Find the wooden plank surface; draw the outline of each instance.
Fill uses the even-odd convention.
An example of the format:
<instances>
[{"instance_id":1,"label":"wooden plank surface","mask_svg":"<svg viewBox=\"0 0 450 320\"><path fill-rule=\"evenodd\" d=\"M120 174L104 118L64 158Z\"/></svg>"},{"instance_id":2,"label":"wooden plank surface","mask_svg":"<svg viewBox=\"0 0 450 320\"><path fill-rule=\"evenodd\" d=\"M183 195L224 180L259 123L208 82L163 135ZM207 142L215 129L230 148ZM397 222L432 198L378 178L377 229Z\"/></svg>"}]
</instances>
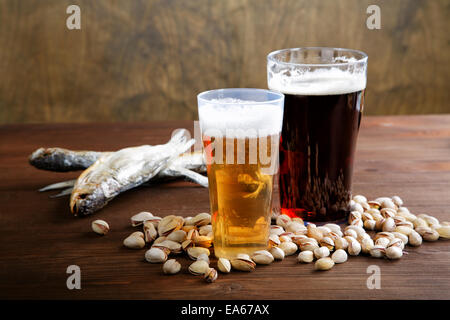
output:
<instances>
[{"instance_id":1,"label":"wooden plank surface","mask_svg":"<svg viewBox=\"0 0 450 320\"><path fill-rule=\"evenodd\" d=\"M266 55L273 50L290 47L309 46L323 46L346 47L365 51L369 56L368 68L367 115L450 113L450 43L447 31L450 27L450 2L446 0L423 1L419 0L374 1L370 0L176 0L172 1L150 0L141 1L99 0L2 0L0 6L0 123L65 122L94 122L100 119L105 122L197 119L196 93L211 89L231 87L266 87ZM74 4L79 5L81 12L81 30L68 30L66 26L66 8ZM376 4L381 9L381 30L369 30L366 25L367 7Z\"/></svg>"},{"instance_id":2,"label":"wooden plank surface","mask_svg":"<svg viewBox=\"0 0 450 320\"><path fill-rule=\"evenodd\" d=\"M0 298L65 299L270 299L450 299L450 241L425 243L419 248L407 247L408 255L396 262L360 256L350 258L347 263L337 266L328 272L315 272L312 265L298 265L294 256L268 266L260 267L253 273L220 274L216 283L209 284L187 273L188 260L181 257L182 273L174 276L163 276L160 265L147 264L143 258L144 250L132 251L122 247L122 240L135 229L129 226L129 217L138 211L147 210L162 216L169 214L189 215L209 210L207 189L183 182L176 182L133 190L121 195L92 217L75 219L69 212L67 198L49 199L47 193L38 193L36 189L51 183L76 177L78 173L54 173L38 170L28 165L27 158L31 151L42 146L58 146L77 149L112 150L131 145L162 143L166 141L173 129L181 127L192 128L192 122L186 121L141 124L97 124L5 125L0 127ZM371 198L396 194L401 196L412 212L431 214L442 220L450 221L450 115L431 116L364 117L358 142L353 191ZM81 269L81 290L67 290L66 285L66 267L77 264ZM369 290L365 284L369 275L366 271L371 264L381 268L381 290ZM90 231L90 223L96 217L110 222L112 232L101 238Z\"/></svg>"}]
</instances>

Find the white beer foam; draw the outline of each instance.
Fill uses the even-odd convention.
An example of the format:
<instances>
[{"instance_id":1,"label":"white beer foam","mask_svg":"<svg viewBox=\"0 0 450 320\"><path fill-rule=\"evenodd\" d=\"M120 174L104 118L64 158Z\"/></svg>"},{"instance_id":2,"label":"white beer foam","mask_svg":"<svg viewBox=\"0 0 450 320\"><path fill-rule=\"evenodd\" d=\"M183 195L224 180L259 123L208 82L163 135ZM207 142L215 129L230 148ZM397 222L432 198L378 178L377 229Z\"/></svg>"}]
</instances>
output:
<instances>
[{"instance_id":1,"label":"white beer foam","mask_svg":"<svg viewBox=\"0 0 450 320\"><path fill-rule=\"evenodd\" d=\"M282 106L267 104L259 104L255 101L251 101L228 98L222 99L215 99L206 104L199 106L199 116L202 133L208 135L208 131L215 136L233 136L239 138L250 137L260 137L280 133L282 124L282 119L283 111ZM238 103L247 103L245 106Z\"/></svg>"},{"instance_id":2,"label":"white beer foam","mask_svg":"<svg viewBox=\"0 0 450 320\"><path fill-rule=\"evenodd\" d=\"M309 95L332 95L345 94L364 90L366 86L366 76L365 71L353 73L336 68L329 69L318 69L308 72L288 75L271 73L268 84L269 89L278 91L286 94Z\"/></svg>"}]
</instances>

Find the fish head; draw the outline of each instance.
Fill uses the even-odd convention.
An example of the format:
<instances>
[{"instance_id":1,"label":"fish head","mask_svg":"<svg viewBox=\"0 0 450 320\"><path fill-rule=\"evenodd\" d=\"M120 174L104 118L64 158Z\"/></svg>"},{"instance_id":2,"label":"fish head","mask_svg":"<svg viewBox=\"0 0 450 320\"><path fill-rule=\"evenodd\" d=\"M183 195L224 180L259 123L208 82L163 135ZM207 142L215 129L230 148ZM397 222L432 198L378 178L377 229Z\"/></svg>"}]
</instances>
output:
<instances>
[{"instance_id":1,"label":"fish head","mask_svg":"<svg viewBox=\"0 0 450 320\"><path fill-rule=\"evenodd\" d=\"M89 185L81 188L74 187L71 195L70 202L70 209L72 213L76 216L83 216L91 214L96 211L105 206L108 201L107 198L102 189L94 186L90 187Z\"/></svg>"}]
</instances>

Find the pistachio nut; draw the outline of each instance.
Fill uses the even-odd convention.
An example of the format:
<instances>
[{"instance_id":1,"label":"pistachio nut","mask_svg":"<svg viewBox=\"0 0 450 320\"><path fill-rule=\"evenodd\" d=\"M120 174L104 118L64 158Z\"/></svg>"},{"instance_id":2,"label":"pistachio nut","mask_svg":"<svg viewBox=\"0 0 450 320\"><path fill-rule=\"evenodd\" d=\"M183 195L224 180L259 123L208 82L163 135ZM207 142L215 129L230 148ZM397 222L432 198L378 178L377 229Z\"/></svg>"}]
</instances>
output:
<instances>
[{"instance_id":1,"label":"pistachio nut","mask_svg":"<svg viewBox=\"0 0 450 320\"><path fill-rule=\"evenodd\" d=\"M166 274L170 274L170 275L178 273L181 269L181 264L177 261L174 259L168 259L163 265L163 272Z\"/></svg>"},{"instance_id":2,"label":"pistachio nut","mask_svg":"<svg viewBox=\"0 0 450 320\"><path fill-rule=\"evenodd\" d=\"M186 238L188 240L195 240L195 238L199 236L199 233L197 229L195 228L193 229L192 229L187 233Z\"/></svg>"},{"instance_id":3,"label":"pistachio nut","mask_svg":"<svg viewBox=\"0 0 450 320\"><path fill-rule=\"evenodd\" d=\"M151 221L144 221L143 224L144 238L145 242L150 243L156 239L158 235L158 233L154 225Z\"/></svg>"},{"instance_id":4,"label":"pistachio nut","mask_svg":"<svg viewBox=\"0 0 450 320\"><path fill-rule=\"evenodd\" d=\"M332 254L331 259L337 264L346 262L348 258L348 256L345 250L341 249L338 249Z\"/></svg>"},{"instance_id":5,"label":"pistachio nut","mask_svg":"<svg viewBox=\"0 0 450 320\"><path fill-rule=\"evenodd\" d=\"M394 219L391 217L389 217L385 219L382 225L382 231L385 232L393 232L395 230L396 226Z\"/></svg>"},{"instance_id":6,"label":"pistachio nut","mask_svg":"<svg viewBox=\"0 0 450 320\"><path fill-rule=\"evenodd\" d=\"M389 238L387 239L391 240L395 237L393 232L379 232L375 235L374 239L375 241L380 238Z\"/></svg>"},{"instance_id":7,"label":"pistachio nut","mask_svg":"<svg viewBox=\"0 0 450 320\"><path fill-rule=\"evenodd\" d=\"M165 236L161 236L161 237L156 238L153 243L153 245L155 245L164 241L167 240Z\"/></svg>"},{"instance_id":8,"label":"pistachio nut","mask_svg":"<svg viewBox=\"0 0 450 320\"><path fill-rule=\"evenodd\" d=\"M367 203L370 207L371 208L379 209L381 208L381 204L379 202L375 201L367 201Z\"/></svg>"},{"instance_id":9,"label":"pistachio nut","mask_svg":"<svg viewBox=\"0 0 450 320\"><path fill-rule=\"evenodd\" d=\"M292 238L286 235L283 235L279 236L280 243L281 242L292 242Z\"/></svg>"},{"instance_id":10,"label":"pistachio nut","mask_svg":"<svg viewBox=\"0 0 450 320\"><path fill-rule=\"evenodd\" d=\"M282 242L279 246L279 248L283 250L285 252L285 256L293 255L298 249L298 247L295 243L291 242Z\"/></svg>"},{"instance_id":11,"label":"pistachio nut","mask_svg":"<svg viewBox=\"0 0 450 320\"><path fill-rule=\"evenodd\" d=\"M151 248L145 252L145 260L151 263L162 263L166 261L168 256L167 257L167 253L163 250L158 248Z\"/></svg>"},{"instance_id":12,"label":"pistachio nut","mask_svg":"<svg viewBox=\"0 0 450 320\"><path fill-rule=\"evenodd\" d=\"M270 254L271 253L275 260L283 260L285 256L285 254L283 250L278 247L273 247L269 249Z\"/></svg>"},{"instance_id":13,"label":"pistachio nut","mask_svg":"<svg viewBox=\"0 0 450 320\"><path fill-rule=\"evenodd\" d=\"M209 256L205 253L201 253L197 258L197 260L203 260L207 262L208 264L210 263Z\"/></svg>"},{"instance_id":14,"label":"pistachio nut","mask_svg":"<svg viewBox=\"0 0 450 320\"><path fill-rule=\"evenodd\" d=\"M240 271L244 271L249 272L254 270L256 265L250 258L246 258L245 256L241 256L237 255L239 256L231 260L231 264L233 268Z\"/></svg>"},{"instance_id":15,"label":"pistachio nut","mask_svg":"<svg viewBox=\"0 0 450 320\"><path fill-rule=\"evenodd\" d=\"M397 238L393 238L395 239L391 240L387 247L388 248L394 246L399 247L402 251L404 248L404 244L402 240Z\"/></svg>"},{"instance_id":16,"label":"pistachio nut","mask_svg":"<svg viewBox=\"0 0 450 320\"><path fill-rule=\"evenodd\" d=\"M329 256L330 254L330 250L326 247L319 247L321 248L316 248L313 252L316 259L318 259Z\"/></svg>"},{"instance_id":17,"label":"pistachio nut","mask_svg":"<svg viewBox=\"0 0 450 320\"><path fill-rule=\"evenodd\" d=\"M175 231L174 231L167 236L167 240L176 241L174 242L182 243L186 238L187 234L185 231L181 230L177 230Z\"/></svg>"},{"instance_id":18,"label":"pistachio nut","mask_svg":"<svg viewBox=\"0 0 450 320\"><path fill-rule=\"evenodd\" d=\"M385 256L385 254L386 248L382 246L378 245L375 245L370 251L370 255L373 257L377 258L381 258Z\"/></svg>"},{"instance_id":19,"label":"pistachio nut","mask_svg":"<svg viewBox=\"0 0 450 320\"><path fill-rule=\"evenodd\" d=\"M291 219L293 222L297 222L303 225L304 225L304 220L302 218L298 217L295 217Z\"/></svg>"},{"instance_id":20,"label":"pistachio nut","mask_svg":"<svg viewBox=\"0 0 450 320\"><path fill-rule=\"evenodd\" d=\"M374 247L374 241L370 238L365 238L364 240L363 238L360 244L361 244L361 249L362 253L366 254L370 254L370 250Z\"/></svg>"},{"instance_id":21,"label":"pistachio nut","mask_svg":"<svg viewBox=\"0 0 450 320\"><path fill-rule=\"evenodd\" d=\"M445 239L450 239L450 226L448 225L442 225L434 230L437 232L438 232L440 238Z\"/></svg>"},{"instance_id":22,"label":"pistachio nut","mask_svg":"<svg viewBox=\"0 0 450 320\"><path fill-rule=\"evenodd\" d=\"M402 240L405 246L409 241L408 236L405 235L401 233L397 232L393 232L393 236L394 234L395 238L397 238Z\"/></svg>"},{"instance_id":23,"label":"pistachio nut","mask_svg":"<svg viewBox=\"0 0 450 320\"><path fill-rule=\"evenodd\" d=\"M341 228L338 224L330 223L326 224L323 226L326 227L332 231L332 232L337 233L337 234L342 233Z\"/></svg>"},{"instance_id":24,"label":"pistachio nut","mask_svg":"<svg viewBox=\"0 0 450 320\"><path fill-rule=\"evenodd\" d=\"M304 225L294 221L292 221L287 223L285 229L287 232L291 232L294 233L300 231L306 231L307 229Z\"/></svg>"},{"instance_id":25,"label":"pistachio nut","mask_svg":"<svg viewBox=\"0 0 450 320\"><path fill-rule=\"evenodd\" d=\"M396 196L392 196L391 199L393 202L397 207L401 207L403 205L403 201L400 197L395 195Z\"/></svg>"},{"instance_id":26,"label":"pistachio nut","mask_svg":"<svg viewBox=\"0 0 450 320\"><path fill-rule=\"evenodd\" d=\"M218 276L218 272L213 268L207 268L204 274L204 278L206 282L210 283L214 282L217 278Z\"/></svg>"},{"instance_id":27,"label":"pistachio nut","mask_svg":"<svg viewBox=\"0 0 450 320\"><path fill-rule=\"evenodd\" d=\"M274 234L278 236L286 231L284 229L282 226L276 225L271 225L270 228L270 234Z\"/></svg>"},{"instance_id":28,"label":"pistachio nut","mask_svg":"<svg viewBox=\"0 0 450 320\"><path fill-rule=\"evenodd\" d=\"M166 236L170 234L172 232L181 229L183 225L184 221L185 220L181 217L173 215L169 215L161 219L158 226L158 232L160 236Z\"/></svg>"},{"instance_id":29,"label":"pistachio nut","mask_svg":"<svg viewBox=\"0 0 450 320\"><path fill-rule=\"evenodd\" d=\"M198 256L203 253L205 253L208 257L210 254L210 253L209 249L202 247L190 247L187 249L187 253L190 259L195 260L197 260Z\"/></svg>"},{"instance_id":30,"label":"pistachio nut","mask_svg":"<svg viewBox=\"0 0 450 320\"><path fill-rule=\"evenodd\" d=\"M422 218L418 218L414 220L413 223L414 228L421 227L428 227L428 223L423 219Z\"/></svg>"},{"instance_id":31,"label":"pistachio nut","mask_svg":"<svg viewBox=\"0 0 450 320\"><path fill-rule=\"evenodd\" d=\"M201 236L199 235L193 239L194 243L194 245L206 248L208 248L212 246L212 238L211 238L207 236Z\"/></svg>"},{"instance_id":32,"label":"pistachio nut","mask_svg":"<svg viewBox=\"0 0 450 320\"><path fill-rule=\"evenodd\" d=\"M182 248L180 243L171 240L167 240L167 239L157 244L153 244L152 247L165 248L166 248L172 253L177 254L182 252Z\"/></svg>"},{"instance_id":33,"label":"pistachio nut","mask_svg":"<svg viewBox=\"0 0 450 320\"><path fill-rule=\"evenodd\" d=\"M273 262L274 261L274 257L273 256L269 251L265 250L258 250L260 251L255 251L251 256L251 258L254 262L258 264L267 265Z\"/></svg>"},{"instance_id":34,"label":"pistachio nut","mask_svg":"<svg viewBox=\"0 0 450 320\"><path fill-rule=\"evenodd\" d=\"M124 239L123 244L126 247L130 249L140 249L144 247L145 245L145 240L141 237L137 235L134 234L133 236L133 234Z\"/></svg>"},{"instance_id":35,"label":"pistachio nut","mask_svg":"<svg viewBox=\"0 0 450 320\"><path fill-rule=\"evenodd\" d=\"M353 195L353 200L358 203L365 202L367 202L367 198L365 196L361 195L355 195L354 197Z\"/></svg>"},{"instance_id":36,"label":"pistachio nut","mask_svg":"<svg viewBox=\"0 0 450 320\"><path fill-rule=\"evenodd\" d=\"M387 219L388 218L393 218L395 217L397 213L396 210L389 208L384 208L380 210L380 214L381 214L383 218Z\"/></svg>"},{"instance_id":37,"label":"pistachio nut","mask_svg":"<svg viewBox=\"0 0 450 320\"><path fill-rule=\"evenodd\" d=\"M301 252L300 252L297 258L298 261L302 263L311 263L314 259L314 253L311 251L303 251Z\"/></svg>"},{"instance_id":38,"label":"pistachio nut","mask_svg":"<svg viewBox=\"0 0 450 320\"><path fill-rule=\"evenodd\" d=\"M346 250L348 247L348 243L346 239L344 238L338 238L334 240L335 245L335 249L337 250L341 249Z\"/></svg>"},{"instance_id":39,"label":"pistachio nut","mask_svg":"<svg viewBox=\"0 0 450 320\"><path fill-rule=\"evenodd\" d=\"M107 222L103 220L96 220L91 223L91 227L94 232L101 235L104 235L108 233L110 228Z\"/></svg>"},{"instance_id":40,"label":"pistachio nut","mask_svg":"<svg viewBox=\"0 0 450 320\"><path fill-rule=\"evenodd\" d=\"M330 237L326 236L327 237L323 237L319 242L319 243L322 247L326 247L330 250L333 250L335 245L334 242Z\"/></svg>"},{"instance_id":41,"label":"pistachio nut","mask_svg":"<svg viewBox=\"0 0 450 320\"><path fill-rule=\"evenodd\" d=\"M389 244L391 240L390 239L385 237L382 237L375 240L375 245L381 246L385 248L387 248L387 247Z\"/></svg>"},{"instance_id":42,"label":"pistachio nut","mask_svg":"<svg viewBox=\"0 0 450 320\"><path fill-rule=\"evenodd\" d=\"M354 240L349 242L348 245L347 251L349 255L356 256L361 252L361 245L358 241Z\"/></svg>"},{"instance_id":43,"label":"pistachio nut","mask_svg":"<svg viewBox=\"0 0 450 320\"><path fill-rule=\"evenodd\" d=\"M142 224L146 221L152 218L153 216L154 215L149 212L148 212L142 211L144 212L141 212L132 216L130 220L131 220L131 224L133 227L138 226Z\"/></svg>"},{"instance_id":44,"label":"pistachio nut","mask_svg":"<svg viewBox=\"0 0 450 320\"><path fill-rule=\"evenodd\" d=\"M408 237L409 241L407 242L412 246L420 246L422 243L422 237L417 231L413 230L412 230Z\"/></svg>"},{"instance_id":45,"label":"pistachio nut","mask_svg":"<svg viewBox=\"0 0 450 320\"><path fill-rule=\"evenodd\" d=\"M198 231L199 229L199 235L204 236L208 235L209 233L213 231L212 229L212 225L210 224L206 225L204 225L200 227L199 227Z\"/></svg>"},{"instance_id":46,"label":"pistachio nut","mask_svg":"<svg viewBox=\"0 0 450 320\"><path fill-rule=\"evenodd\" d=\"M315 264L315 269L318 270L323 271L331 269L334 265L335 264L333 260L329 257L325 257L317 260Z\"/></svg>"},{"instance_id":47,"label":"pistachio nut","mask_svg":"<svg viewBox=\"0 0 450 320\"><path fill-rule=\"evenodd\" d=\"M359 236L358 235L356 231L351 229L346 230L344 231L344 235L349 236L355 239Z\"/></svg>"},{"instance_id":48,"label":"pistachio nut","mask_svg":"<svg viewBox=\"0 0 450 320\"><path fill-rule=\"evenodd\" d=\"M218 269L223 273L229 273L231 270L231 264L229 260L225 258L219 258L217 264Z\"/></svg>"},{"instance_id":49,"label":"pistachio nut","mask_svg":"<svg viewBox=\"0 0 450 320\"><path fill-rule=\"evenodd\" d=\"M394 231L397 232L405 234L407 236L412 232L413 228L406 226L397 226Z\"/></svg>"},{"instance_id":50,"label":"pistachio nut","mask_svg":"<svg viewBox=\"0 0 450 320\"><path fill-rule=\"evenodd\" d=\"M198 213L193 219L193 221L192 221L195 226L199 227L207 225L211 223L211 215L208 213Z\"/></svg>"},{"instance_id":51,"label":"pistachio nut","mask_svg":"<svg viewBox=\"0 0 450 320\"><path fill-rule=\"evenodd\" d=\"M439 232L430 228L426 229L422 227L418 228L416 228L416 231L422 236L423 240L428 241L434 241L438 240L440 235Z\"/></svg>"},{"instance_id":52,"label":"pistachio nut","mask_svg":"<svg viewBox=\"0 0 450 320\"><path fill-rule=\"evenodd\" d=\"M317 228L324 236L332 231L332 230L325 226L321 226L317 227Z\"/></svg>"},{"instance_id":53,"label":"pistachio nut","mask_svg":"<svg viewBox=\"0 0 450 320\"><path fill-rule=\"evenodd\" d=\"M270 234L272 235L269 235L269 247L279 246L281 243L281 242L278 236L274 234Z\"/></svg>"},{"instance_id":54,"label":"pistachio nut","mask_svg":"<svg viewBox=\"0 0 450 320\"><path fill-rule=\"evenodd\" d=\"M396 246L390 246L385 250L385 254L388 259L398 259L402 257L403 253L402 249Z\"/></svg>"},{"instance_id":55,"label":"pistachio nut","mask_svg":"<svg viewBox=\"0 0 450 320\"><path fill-rule=\"evenodd\" d=\"M369 220L369 219L363 222L365 223L363 224L365 229L370 230L375 230L376 225L376 221L374 220Z\"/></svg>"},{"instance_id":56,"label":"pistachio nut","mask_svg":"<svg viewBox=\"0 0 450 320\"><path fill-rule=\"evenodd\" d=\"M351 210L354 212L358 212L362 214L364 211L364 209L361 203L356 202L351 206Z\"/></svg>"},{"instance_id":57,"label":"pistachio nut","mask_svg":"<svg viewBox=\"0 0 450 320\"><path fill-rule=\"evenodd\" d=\"M209 267L209 265L206 261L202 260L197 260L190 265L188 269L191 274L196 275L204 275L204 274Z\"/></svg>"},{"instance_id":58,"label":"pistachio nut","mask_svg":"<svg viewBox=\"0 0 450 320\"><path fill-rule=\"evenodd\" d=\"M321 231L316 226L312 224L308 224L307 229L307 236L314 239L318 241L322 239L323 237L323 235Z\"/></svg>"},{"instance_id":59,"label":"pistachio nut","mask_svg":"<svg viewBox=\"0 0 450 320\"><path fill-rule=\"evenodd\" d=\"M420 214L416 217L424 219L428 224L429 226L434 224L438 225L440 224L438 219L432 216L425 214Z\"/></svg>"},{"instance_id":60,"label":"pistachio nut","mask_svg":"<svg viewBox=\"0 0 450 320\"><path fill-rule=\"evenodd\" d=\"M290 222L292 222L291 218L288 215L282 214L276 218L276 224L281 227L286 228L287 224Z\"/></svg>"}]
</instances>

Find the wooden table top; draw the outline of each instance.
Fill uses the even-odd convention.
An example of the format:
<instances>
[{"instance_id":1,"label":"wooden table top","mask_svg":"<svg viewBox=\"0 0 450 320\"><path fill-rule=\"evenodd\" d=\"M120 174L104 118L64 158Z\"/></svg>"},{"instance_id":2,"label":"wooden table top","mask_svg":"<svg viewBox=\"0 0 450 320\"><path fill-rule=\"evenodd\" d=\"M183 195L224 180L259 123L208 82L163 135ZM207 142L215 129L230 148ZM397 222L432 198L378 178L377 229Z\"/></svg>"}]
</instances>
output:
<instances>
[{"instance_id":1,"label":"wooden table top","mask_svg":"<svg viewBox=\"0 0 450 320\"><path fill-rule=\"evenodd\" d=\"M182 273L172 276L163 276L161 266L144 262L144 250L129 250L122 246L123 239L134 230L129 224L129 218L137 212L145 210L161 216L172 214L188 216L209 210L207 189L185 182L173 182L155 186L139 188L122 194L93 216L85 218L76 218L69 213L68 198L49 199L49 194L36 192L40 187L56 182L75 178L79 173L57 173L38 170L29 165L27 158L32 151L41 146L58 146L73 149L112 150L134 145L164 143L175 128L194 128L191 121L177 121L140 124L66 124L0 125L0 299L250 299L450 299L450 241L425 243L419 248L405 247L408 254L398 261L389 261L363 256L351 257L347 263L336 266L328 272L313 271L313 265L299 265L295 255L267 266L261 266L251 273L233 272L226 275L221 274L215 283L209 284L187 272L188 258L180 258ZM450 221L450 115L424 116L364 117L358 143L354 174L353 193L366 195L369 199L382 196L400 195L412 213L428 213L442 220ZM78 265L81 269L81 290L68 290L66 286L67 275L66 270L69 265ZM381 289L368 289L366 283L369 276L366 269L371 265L378 265L381 271ZM105 237L98 236L90 230L90 222L97 218L109 221L111 232Z\"/></svg>"}]
</instances>

